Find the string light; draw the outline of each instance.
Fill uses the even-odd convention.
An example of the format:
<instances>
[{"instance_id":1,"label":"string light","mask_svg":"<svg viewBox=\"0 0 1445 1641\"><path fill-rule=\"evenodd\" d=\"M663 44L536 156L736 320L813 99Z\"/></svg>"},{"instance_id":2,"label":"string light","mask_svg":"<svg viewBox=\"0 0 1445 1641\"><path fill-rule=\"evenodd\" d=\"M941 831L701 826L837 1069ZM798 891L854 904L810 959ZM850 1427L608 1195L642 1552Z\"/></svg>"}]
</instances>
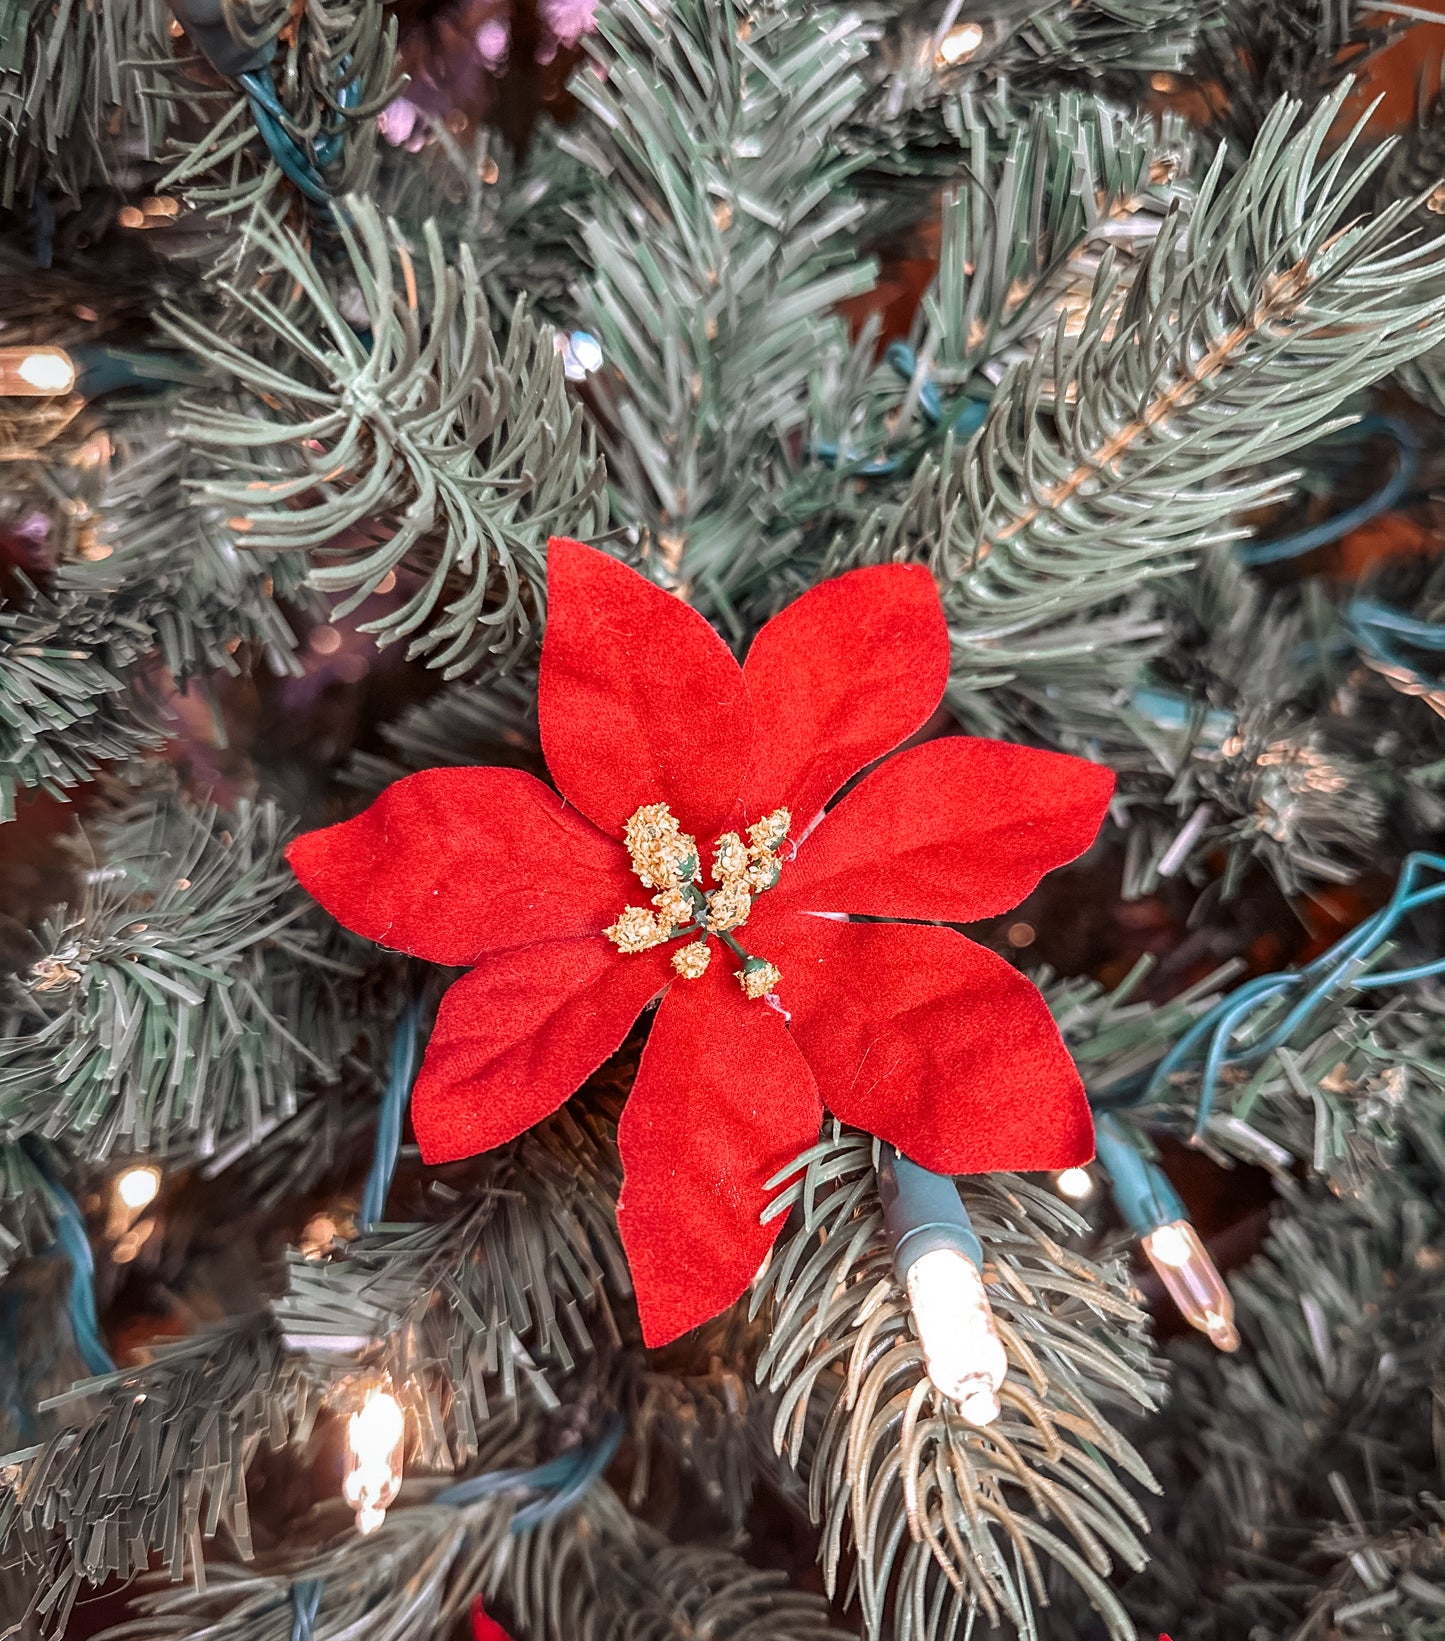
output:
<instances>
[{"instance_id":1,"label":"string light","mask_svg":"<svg viewBox=\"0 0 1445 1641\"><path fill-rule=\"evenodd\" d=\"M1071 1201L1083 1201L1090 1197L1094 1190L1093 1178L1087 1169L1082 1167L1073 1167L1059 1172L1055 1179L1055 1187L1060 1195Z\"/></svg>"},{"instance_id":2,"label":"string light","mask_svg":"<svg viewBox=\"0 0 1445 1641\"><path fill-rule=\"evenodd\" d=\"M128 1168L117 1178L115 1189L120 1202L132 1212L138 1212L154 1201L159 1191L161 1179L160 1171L152 1166L142 1165Z\"/></svg>"},{"instance_id":3,"label":"string light","mask_svg":"<svg viewBox=\"0 0 1445 1641\"><path fill-rule=\"evenodd\" d=\"M937 48L936 63L938 67L955 67L965 62L975 55L984 41L984 30L977 22L966 22L954 26L945 33Z\"/></svg>"},{"instance_id":4,"label":"string light","mask_svg":"<svg viewBox=\"0 0 1445 1641\"><path fill-rule=\"evenodd\" d=\"M61 349L48 347L17 347L0 348L0 397L56 397L69 394L75 385L77 374L75 365L69 355Z\"/></svg>"},{"instance_id":5,"label":"string light","mask_svg":"<svg viewBox=\"0 0 1445 1641\"><path fill-rule=\"evenodd\" d=\"M1240 1345L1230 1293L1188 1217L1184 1205L1160 1169L1144 1157L1122 1124L1111 1112L1096 1115L1096 1146L1099 1162L1107 1173L1119 1211L1141 1240L1141 1247L1186 1321L1202 1332L1222 1351L1233 1352Z\"/></svg>"},{"instance_id":6,"label":"string light","mask_svg":"<svg viewBox=\"0 0 1445 1641\"><path fill-rule=\"evenodd\" d=\"M581 381L602 367L604 355L601 345L595 337L584 331L578 330L570 333L558 333L555 340L556 349L561 356L565 375L568 380Z\"/></svg>"},{"instance_id":7,"label":"string light","mask_svg":"<svg viewBox=\"0 0 1445 1641\"><path fill-rule=\"evenodd\" d=\"M884 1146L879 1169L879 1190L895 1271L908 1297L929 1378L938 1392L955 1403L964 1419L980 1428L992 1422L1001 1411L998 1393L1008 1371L1007 1355L998 1334L982 1277L983 1252L953 1180L921 1168L892 1148Z\"/></svg>"},{"instance_id":8,"label":"string light","mask_svg":"<svg viewBox=\"0 0 1445 1641\"><path fill-rule=\"evenodd\" d=\"M1141 1247L1186 1320L1209 1337L1219 1350L1231 1353L1239 1348L1240 1338L1235 1327L1232 1298L1192 1224L1185 1218L1167 1223L1142 1238Z\"/></svg>"},{"instance_id":9,"label":"string light","mask_svg":"<svg viewBox=\"0 0 1445 1641\"><path fill-rule=\"evenodd\" d=\"M376 1383L367 1389L361 1408L349 1417L347 1429L347 1467L343 1481L343 1496L356 1513L357 1531L367 1535L382 1525L387 1507L395 1500L401 1486L406 1418L398 1401L385 1386Z\"/></svg>"}]
</instances>

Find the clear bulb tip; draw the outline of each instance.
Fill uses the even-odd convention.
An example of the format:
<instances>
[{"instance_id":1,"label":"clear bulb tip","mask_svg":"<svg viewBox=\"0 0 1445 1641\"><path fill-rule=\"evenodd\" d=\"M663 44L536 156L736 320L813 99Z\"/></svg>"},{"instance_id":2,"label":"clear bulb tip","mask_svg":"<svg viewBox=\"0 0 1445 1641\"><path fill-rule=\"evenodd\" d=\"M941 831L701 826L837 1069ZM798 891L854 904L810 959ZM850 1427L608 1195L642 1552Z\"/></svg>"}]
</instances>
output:
<instances>
[{"instance_id":1,"label":"clear bulb tip","mask_svg":"<svg viewBox=\"0 0 1445 1641\"><path fill-rule=\"evenodd\" d=\"M958 1399L959 1410L965 1421L978 1428L986 1427L999 1417L1001 1410L1001 1401L991 1388L982 1388L967 1393Z\"/></svg>"},{"instance_id":2,"label":"clear bulb tip","mask_svg":"<svg viewBox=\"0 0 1445 1641\"><path fill-rule=\"evenodd\" d=\"M1231 1353L1239 1349L1241 1342L1240 1336L1231 1319L1218 1313L1211 1313L1206 1317L1203 1329L1213 1344L1221 1351Z\"/></svg>"},{"instance_id":3,"label":"clear bulb tip","mask_svg":"<svg viewBox=\"0 0 1445 1641\"><path fill-rule=\"evenodd\" d=\"M1172 1299L1190 1325L1205 1333L1216 1347L1227 1353L1238 1349L1240 1340L1234 1324L1233 1304L1229 1291L1196 1231L1187 1220L1178 1220L1155 1229L1143 1238L1142 1247Z\"/></svg>"}]
</instances>

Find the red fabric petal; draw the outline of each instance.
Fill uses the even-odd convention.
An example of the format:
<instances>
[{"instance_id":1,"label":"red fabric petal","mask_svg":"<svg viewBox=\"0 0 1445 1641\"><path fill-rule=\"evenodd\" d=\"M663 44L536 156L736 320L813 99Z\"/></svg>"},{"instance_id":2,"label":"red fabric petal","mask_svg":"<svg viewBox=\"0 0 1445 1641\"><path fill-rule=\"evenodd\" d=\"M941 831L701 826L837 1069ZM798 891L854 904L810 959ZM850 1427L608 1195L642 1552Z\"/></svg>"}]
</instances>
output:
<instances>
[{"instance_id":1,"label":"red fabric petal","mask_svg":"<svg viewBox=\"0 0 1445 1641\"><path fill-rule=\"evenodd\" d=\"M539 678L539 718L543 749L554 780L566 798L610 835L621 836L625 821L644 803L665 802L703 850L734 816L751 756L753 715L740 668L723 641L700 614L611 557L568 539L554 538L548 553L548 615Z\"/></svg>"},{"instance_id":2,"label":"red fabric petal","mask_svg":"<svg viewBox=\"0 0 1445 1641\"><path fill-rule=\"evenodd\" d=\"M826 816L784 869L777 892L791 905L815 911L964 923L995 915L1018 904L1047 872L1079 856L1095 838L1115 785L1112 771L1078 758L985 739L947 736L904 751L874 770Z\"/></svg>"},{"instance_id":3,"label":"red fabric petal","mask_svg":"<svg viewBox=\"0 0 1445 1641\"><path fill-rule=\"evenodd\" d=\"M817 1140L822 1113L814 1081L780 1014L761 1001L744 998L728 953L715 946L710 967L700 979L674 983L657 1015L618 1132L625 1173L619 1206L619 1226L632 1272L646 1344L662 1345L727 1308L747 1289L778 1233L780 1222L758 1223L770 1196L765 1182Z\"/></svg>"},{"instance_id":4,"label":"red fabric petal","mask_svg":"<svg viewBox=\"0 0 1445 1641\"><path fill-rule=\"evenodd\" d=\"M1092 1121L1081 1080L1041 995L1030 981L999 957L952 930L928 926L853 923L759 908L756 930L749 920L750 948L765 952L783 971L776 993L828 1109L841 1119L893 1144L927 1169L947 1173L1067 1168L1087 1162L1093 1154Z\"/></svg>"},{"instance_id":5,"label":"red fabric petal","mask_svg":"<svg viewBox=\"0 0 1445 1641\"><path fill-rule=\"evenodd\" d=\"M452 986L445 996L412 1096L413 1123L424 1161L434 1164L478 1154L512 1139L558 1108L620 1044L642 1009L672 978L667 949L623 956L602 937L541 943L496 955Z\"/></svg>"},{"instance_id":6,"label":"red fabric petal","mask_svg":"<svg viewBox=\"0 0 1445 1641\"><path fill-rule=\"evenodd\" d=\"M395 782L355 819L297 838L286 856L303 887L348 929L387 946L442 964L471 965L483 955L539 941L599 934L640 891L624 850L568 807L556 793L525 772L501 768L430 769Z\"/></svg>"},{"instance_id":7,"label":"red fabric petal","mask_svg":"<svg viewBox=\"0 0 1445 1641\"><path fill-rule=\"evenodd\" d=\"M933 576L922 566L887 565L859 569L813 588L766 624L750 649L743 669L760 731L745 796L750 817L786 805L792 812L797 838L847 779L920 729L940 704L950 669L950 641Z\"/></svg>"},{"instance_id":8,"label":"red fabric petal","mask_svg":"<svg viewBox=\"0 0 1445 1641\"><path fill-rule=\"evenodd\" d=\"M498 1623L485 1613L480 1595L474 1599L471 1610L471 1628L473 1641L511 1641L511 1639Z\"/></svg>"}]
</instances>

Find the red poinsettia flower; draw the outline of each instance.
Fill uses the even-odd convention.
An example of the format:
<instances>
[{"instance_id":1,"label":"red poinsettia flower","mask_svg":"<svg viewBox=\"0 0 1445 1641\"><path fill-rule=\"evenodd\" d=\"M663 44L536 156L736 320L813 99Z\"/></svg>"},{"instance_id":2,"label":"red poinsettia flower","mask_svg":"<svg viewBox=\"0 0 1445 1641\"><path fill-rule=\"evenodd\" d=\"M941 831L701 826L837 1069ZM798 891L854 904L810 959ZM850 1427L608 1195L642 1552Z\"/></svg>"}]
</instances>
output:
<instances>
[{"instance_id":1,"label":"red poinsettia flower","mask_svg":"<svg viewBox=\"0 0 1445 1641\"><path fill-rule=\"evenodd\" d=\"M551 543L538 705L543 750L557 790L514 768L435 768L396 782L356 819L297 839L288 856L303 885L347 927L393 948L471 971L446 993L411 1101L422 1157L436 1164L499 1146L555 1110L617 1048L643 1009L661 999L619 1131L625 1178L618 1214L647 1342L663 1343L724 1309L747 1289L779 1228L759 1223L769 1178L817 1140L824 1107L938 1172L1068 1168L1092 1156L1092 1125L1079 1078L1038 990L1004 960L939 923L965 923L1002 913L1093 840L1114 786L1108 770L1075 758L960 735L933 739L883 761L826 813L843 784L915 733L938 708L949 671L949 642L938 594L926 569L897 565L862 568L813 588L761 629L742 667L700 614L606 554L561 538Z\"/></svg>"}]
</instances>

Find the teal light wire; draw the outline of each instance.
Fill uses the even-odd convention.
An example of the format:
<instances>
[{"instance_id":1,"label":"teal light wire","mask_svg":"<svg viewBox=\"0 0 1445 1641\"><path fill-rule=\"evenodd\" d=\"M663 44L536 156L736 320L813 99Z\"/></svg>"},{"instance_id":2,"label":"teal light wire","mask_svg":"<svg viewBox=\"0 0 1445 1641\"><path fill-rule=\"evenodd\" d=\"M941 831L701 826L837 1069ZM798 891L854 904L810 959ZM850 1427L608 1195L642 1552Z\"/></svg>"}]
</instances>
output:
<instances>
[{"instance_id":1,"label":"teal light wire","mask_svg":"<svg viewBox=\"0 0 1445 1641\"><path fill-rule=\"evenodd\" d=\"M1445 856L1418 851L1407 858L1388 903L1302 969L1252 979L1225 997L1192 1024L1155 1067L1134 1104L1142 1104L1159 1095L1169 1077L1190 1062L1205 1043L1195 1127L1196 1136L1202 1133L1212 1112L1221 1074L1228 1068L1253 1065L1284 1044L1329 995L1352 987L1361 991L1405 984L1445 972L1445 957L1388 970L1364 973L1405 916L1445 899L1445 881L1419 884L1426 872L1445 874ZM1268 1008L1295 991L1301 994L1264 1034L1248 1045L1231 1050L1231 1041L1242 1027L1261 1018Z\"/></svg>"},{"instance_id":2,"label":"teal light wire","mask_svg":"<svg viewBox=\"0 0 1445 1641\"><path fill-rule=\"evenodd\" d=\"M404 1109L415 1078L421 1006L419 998L413 997L405 1006L399 1018L393 1041L389 1074L379 1109L372 1161L364 1189L360 1213L360 1227L364 1233L382 1218L399 1153Z\"/></svg>"}]
</instances>

